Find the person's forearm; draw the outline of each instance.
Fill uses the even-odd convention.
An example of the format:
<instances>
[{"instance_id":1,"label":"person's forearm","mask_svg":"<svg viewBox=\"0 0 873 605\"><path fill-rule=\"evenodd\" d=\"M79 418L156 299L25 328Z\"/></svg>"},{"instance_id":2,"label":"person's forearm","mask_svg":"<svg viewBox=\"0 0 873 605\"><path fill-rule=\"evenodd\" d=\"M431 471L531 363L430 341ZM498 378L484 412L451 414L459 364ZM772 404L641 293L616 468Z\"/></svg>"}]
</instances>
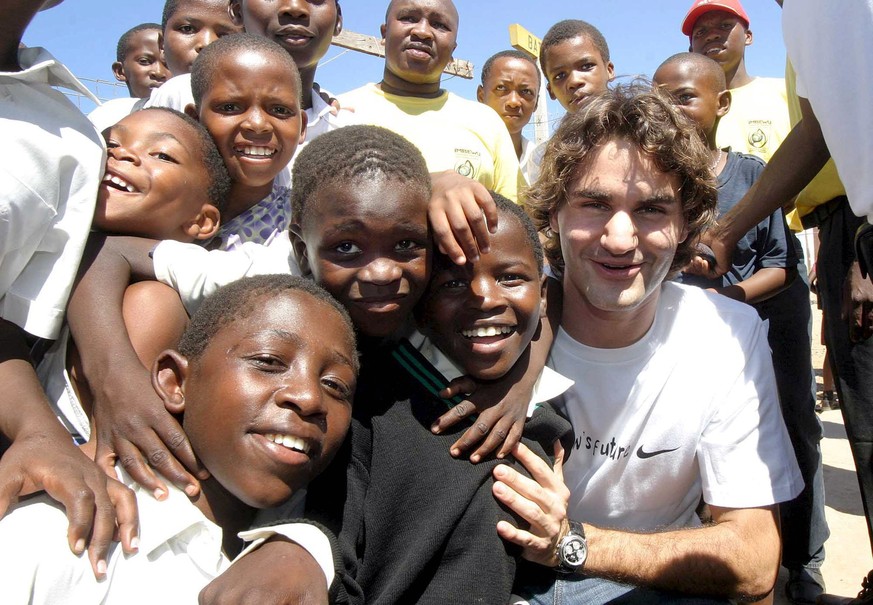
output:
<instances>
[{"instance_id":1,"label":"person's forearm","mask_svg":"<svg viewBox=\"0 0 873 605\"><path fill-rule=\"evenodd\" d=\"M631 584L690 594L749 599L764 596L772 589L779 568L780 542L773 507L733 511L755 516L754 523L735 523L729 520L704 527L646 534L601 529L585 524L589 553L584 569L584 573Z\"/></svg>"},{"instance_id":2,"label":"person's forearm","mask_svg":"<svg viewBox=\"0 0 873 605\"><path fill-rule=\"evenodd\" d=\"M751 277L738 283L715 289L718 293L749 304L754 304L772 298L792 284L797 274L797 269L788 270L784 268L768 267L755 272Z\"/></svg>"},{"instance_id":3,"label":"person's forearm","mask_svg":"<svg viewBox=\"0 0 873 605\"><path fill-rule=\"evenodd\" d=\"M129 371L141 371L142 367L130 341L125 325L122 310L124 294L133 276L148 277L151 263L148 254L154 242L138 238L117 238L96 236L89 241L78 280L70 299L67 319L80 354L86 378L92 386L102 389L107 377L113 375L123 376Z\"/></svg>"},{"instance_id":4,"label":"person's forearm","mask_svg":"<svg viewBox=\"0 0 873 605\"><path fill-rule=\"evenodd\" d=\"M829 152L817 120L805 99L801 99L802 120L796 125L772 156L769 163L756 182L737 205L719 219L715 232L720 239L736 242L753 227L797 195L818 173L830 157Z\"/></svg>"}]
</instances>

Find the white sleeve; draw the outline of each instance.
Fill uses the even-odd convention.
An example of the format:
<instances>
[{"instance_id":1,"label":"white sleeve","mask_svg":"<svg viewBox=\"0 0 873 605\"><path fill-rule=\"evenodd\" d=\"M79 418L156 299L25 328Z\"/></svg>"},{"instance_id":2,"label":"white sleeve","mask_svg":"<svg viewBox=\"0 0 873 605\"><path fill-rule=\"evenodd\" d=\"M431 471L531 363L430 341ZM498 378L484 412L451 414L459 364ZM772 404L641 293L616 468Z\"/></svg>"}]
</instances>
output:
<instances>
[{"instance_id":1,"label":"white sleeve","mask_svg":"<svg viewBox=\"0 0 873 605\"><path fill-rule=\"evenodd\" d=\"M251 541L235 560L236 561L258 547L271 537L275 535L281 535L294 542L306 550L316 561L324 573L328 590L333 582L335 574L335 565L330 540L321 529L315 525L302 522L300 523L287 523L269 527L250 530L238 533L239 537L246 541Z\"/></svg>"},{"instance_id":2,"label":"white sleeve","mask_svg":"<svg viewBox=\"0 0 873 605\"><path fill-rule=\"evenodd\" d=\"M144 103L143 108L160 107L170 108L184 113L187 105L194 105L194 99L191 90L191 83L190 74L184 74L173 77L158 88L152 91L147 101Z\"/></svg>"},{"instance_id":3,"label":"white sleeve","mask_svg":"<svg viewBox=\"0 0 873 605\"><path fill-rule=\"evenodd\" d=\"M193 314L205 298L219 288L244 277L269 274L282 274L301 275L300 269L291 254L292 248L287 233L278 235L269 245L246 242L234 251L208 250L196 245L164 240L156 246L152 254L156 279L174 288L179 294L189 314Z\"/></svg>"},{"instance_id":4,"label":"white sleeve","mask_svg":"<svg viewBox=\"0 0 873 605\"><path fill-rule=\"evenodd\" d=\"M698 455L703 484L704 499L708 504L731 508L746 508L768 505L793 499L803 489L803 482L782 416L767 337L767 323L757 322L747 337L737 336L744 345L746 361L704 430L698 449Z\"/></svg>"}]
</instances>

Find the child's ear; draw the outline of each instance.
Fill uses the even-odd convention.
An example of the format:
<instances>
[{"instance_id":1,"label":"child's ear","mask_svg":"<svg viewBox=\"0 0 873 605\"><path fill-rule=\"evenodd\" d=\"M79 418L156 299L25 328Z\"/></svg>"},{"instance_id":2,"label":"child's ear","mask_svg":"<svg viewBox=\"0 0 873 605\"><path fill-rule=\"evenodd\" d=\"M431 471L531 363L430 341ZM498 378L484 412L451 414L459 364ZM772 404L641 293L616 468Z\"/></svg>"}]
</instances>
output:
<instances>
[{"instance_id":1,"label":"child's ear","mask_svg":"<svg viewBox=\"0 0 873 605\"><path fill-rule=\"evenodd\" d=\"M477 98L478 102L483 103L484 103L484 89L482 85L477 86Z\"/></svg>"},{"instance_id":2,"label":"child's ear","mask_svg":"<svg viewBox=\"0 0 873 605\"><path fill-rule=\"evenodd\" d=\"M298 141L298 146L303 143L306 137L307 128L308 124L308 114L304 111L300 111L301 119L301 124L300 135Z\"/></svg>"},{"instance_id":3,"label":"child's ear","mask_svg":"<svg viewBox=\"0 0 873 605\"><path fill-rule=\"evenodd\" d=\"M547 91L551 100L557 100L556 96L555 95L552 90L551 84L547 82Z\"/></svg>"},{"instance_id":4,"label":"child's ear","mask_svg":"<svg viewBox=\"0 0 873 605\"><path fill-rule=\"evenodd\" d=\"M123 82L127 82L127 78L123 70L123 66L122 62L116 61L112 63L112 70L117 81Z\"/></svg>"},{"instance_id":5,"label":"child's ear","mask_svg":"<svg viewBox=\"0 0 873 605\"><path fill-rule=\"evenodd\" d=\"M343 24L343 20L341 7L339 3L340 2L336 2L336 6L337 18L335 27L334 32L334 36L338 36L342 32Z\"/></svg>"},{"instance_id":6,"label":"child's ear","mask_svg":"<svg viewBox=\"0 0 873 605\"><path fill-rule=\"evenodd\" d=\"M214 205L207 203L202 206L199 214L188 222L183 225L184 232L195 239L200 240L207 240L214 237L218 230L220 225L220 212Z\"/></svg>"},{"instance_id":7,"label":"child's ear","mask_svg":"<svg viewBox=\"0 0 873 605\"><path fill-rule=\"evenodd\" d=\"M608 75L608 81L612 81L615 77L614 66L613 62L609 61L606 66Z\"/></svg>"},{"instance_id":8,"label":"child's ear","mask_svg":"<svg viewBox=\"0 0 873 605\"><path fill-rule=\"evenodd\" d=\"M725 90L720 92L717 99L718 105L716 114L718 117L722 117L728 113L730 109L732 101L732 95L729 90Z\"/></svg>"},{"instance_id":9,"label":"child's ear","mask_svg":"<svg viewBox=\"0 0 873 605\"><path fill-rule=\"evenodd\" d=\"M184 412L186 379L189 369L189 363L187 359L175 350L167 350L158 355L152 369L152 384L157 394L162 400L168 412L172 414L180 414Z\"/></svg>"},{"instance_id":10,"label":"child's ear","mask_svg":"<svg viewBox=\"0 0 873 605\"><path fill-rule=\"evenodd\" d=\"M195 105L188 103L184 109L184 113L199 123L199 114Z\"/></svg>"},{"instance_id":11,"label":"child's ear","mask_svg":"<svg viewBox=\"0 0 873 605\"><path fill-rule=\"evenodd\" d=\"M228 5L228 14L234 24L238 26L242 26L243 24L241 5L241 0L231 0Z\"/></svg>"},{"instance_id":12,"label":"child's ear","mask_svg":"<svg viewBox=\"0 0 873 605\"><path fill-rule=\"evenodd\" d=\"M383 24L380 26L381 44L383 47L385 44L385 40L387 28L387 24Z\"/></svg>"},{"instance_id":13,"label":"child's ear","mask_svg":"<svg viewBox=\"0 0 873 605\"><path fill-rule=\"evenodd\" d=\"M750 29L746 29L745 34L745 46L749 46L752 45L753 41L753 34L751 30Z\"/></svg>"},{"instance_id":14,"label":"child's ear","mask_svg":"<svg viewBox=\"0 0 873 605\"><path fill-rule=\"evenodd\" d=\"M307 276L312 274L307 253L307 248L302 236L302 227L297 223L292 223L289 227L289 235L294 253L300 267L302 275Z\"/></svg>"}]
</instances>

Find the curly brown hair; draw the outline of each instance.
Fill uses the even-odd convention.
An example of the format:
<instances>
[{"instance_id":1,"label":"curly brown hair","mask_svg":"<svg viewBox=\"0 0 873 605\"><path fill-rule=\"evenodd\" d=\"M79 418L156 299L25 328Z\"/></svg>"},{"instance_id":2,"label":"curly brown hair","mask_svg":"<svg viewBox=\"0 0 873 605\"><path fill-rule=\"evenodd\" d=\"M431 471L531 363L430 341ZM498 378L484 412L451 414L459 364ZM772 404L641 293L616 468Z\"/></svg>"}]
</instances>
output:
<instances>
[{"instance_id":1,"label":"curly brown hair","mask_svg":"<svg viewBox=\"0 0 873 605\"><path fill-rule=\"evenodd\" d=\"M589 100L582 109L566 116L546 147L538 180L528 191L525 204L537 228L545 237L544 247L547 260L556 269L563 270L564 265L559 234L550 229L550 219L566 199L567 190L579 168L593 156L592 152L610 140L621 139L634 143L663 172L676 175L680 183L680 197L689 235L677 248L670 270L671 275L685 267L693 256L700 232L714 221L717 195L710 155L702 139L687 119L674 108L670 99L647 83L636 82L628 85L619 85Z\"/></svg>"}]
</instances>

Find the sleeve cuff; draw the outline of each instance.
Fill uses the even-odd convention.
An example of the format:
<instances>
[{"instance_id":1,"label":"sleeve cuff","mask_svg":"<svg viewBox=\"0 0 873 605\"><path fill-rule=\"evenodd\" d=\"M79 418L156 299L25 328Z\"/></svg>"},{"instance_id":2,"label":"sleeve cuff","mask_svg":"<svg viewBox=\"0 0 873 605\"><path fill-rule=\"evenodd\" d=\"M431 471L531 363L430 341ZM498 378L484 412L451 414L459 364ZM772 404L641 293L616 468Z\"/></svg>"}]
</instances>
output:
<instances>
[{"instance_id":1,"label":"sleeve cuff","mask_svg":"<svg viewBox=\"0 0 873 605\"><path fill-rule=\"evenodd\" d=\"M240 532L239 537L249 543L237 557L239 559L258 547L274 535L280 535L294 542L306 550L316 561L324 572L328 590L329 591L335 576L336 570L330 538L315 524L304 522L292 522Z\"/></svg>"}]
</instances>

